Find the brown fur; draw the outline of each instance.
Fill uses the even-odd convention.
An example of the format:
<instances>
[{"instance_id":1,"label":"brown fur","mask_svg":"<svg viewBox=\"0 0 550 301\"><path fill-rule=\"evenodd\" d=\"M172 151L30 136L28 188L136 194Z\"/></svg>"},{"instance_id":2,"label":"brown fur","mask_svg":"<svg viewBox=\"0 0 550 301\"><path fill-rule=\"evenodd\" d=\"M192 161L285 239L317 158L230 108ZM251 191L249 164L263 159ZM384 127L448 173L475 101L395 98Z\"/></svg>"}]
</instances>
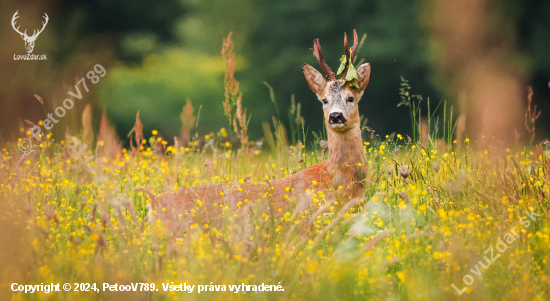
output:
<instances>
[{"instance_id":1,"label":"brown fur","mask_svg":"<svg viewBox=\"0 0 550 301\"><path fill-rule=\"evenodd\" d=\"M166 206L177 212L190 214L191 210L198 207L197 200L201 201L200 214L203 218L218 215L224 206L229 206L234 211L240 211L249 204L245 204L252 201L251 206L255 206L253 201L260 200L259 210L264 213L269 214L271 209L269 203L273 204L273 209L276 216L280 216L282 212L286 212L291 204L290 198L293 198L292 202L304 210L310 205L311 195L306 191L326 191L332 187L332 176L327 171L327 160L306 168L293 175L280 179L268 181L249 182L228 184L214 184L183 188L172 194L165 194L157 199L158 205Z\"/></svg>"}]
</instances>

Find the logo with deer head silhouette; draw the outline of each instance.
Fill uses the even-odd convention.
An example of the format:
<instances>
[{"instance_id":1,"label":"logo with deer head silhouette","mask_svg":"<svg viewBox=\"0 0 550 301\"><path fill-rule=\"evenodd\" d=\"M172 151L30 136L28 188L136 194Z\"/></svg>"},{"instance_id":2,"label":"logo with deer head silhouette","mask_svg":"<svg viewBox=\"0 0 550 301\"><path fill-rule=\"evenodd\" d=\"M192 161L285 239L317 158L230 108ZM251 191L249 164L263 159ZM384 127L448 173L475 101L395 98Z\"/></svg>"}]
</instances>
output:
<instances>
[{"instance_id":1,"label":"logo with deer head silhouette","mask_svg":"<svg viewBox=\"0 0 550 301\"><path fill-rule=\"evenodd\" d=\"M20 17L18 14L17 10L13 16L11 23L13 28L17 33L21 35L21 36L25 42L25 47L28 54L32 54L35 44L35 42L38 36L45 28L48 22L49 18L47 14L45 12L43 17L45 21L41 23L43 24L42 28L39 30L33 30L33 32L32 36L28 36L27 34L27 30L26 29L23 33L19 30L19 26L16 27L16 19Z\"/></svg>"}]
</instances>

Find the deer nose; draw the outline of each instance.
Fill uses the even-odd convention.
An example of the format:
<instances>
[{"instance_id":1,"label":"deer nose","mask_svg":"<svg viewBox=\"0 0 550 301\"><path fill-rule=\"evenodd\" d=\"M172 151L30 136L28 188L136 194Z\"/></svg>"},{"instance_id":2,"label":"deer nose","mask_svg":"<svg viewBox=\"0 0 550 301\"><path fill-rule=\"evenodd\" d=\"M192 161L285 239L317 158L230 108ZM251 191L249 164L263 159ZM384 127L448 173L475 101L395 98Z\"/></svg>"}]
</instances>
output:
<instances>
[{"instance_id":1,"label":"deer nose","mask_svg":"<svg viewBox=\"0 0 550 301\"><path fill-rule=\"evenodd\" d=\"M343 114L340 112L329 113L329 123L332 124L340 123L344 123L347 121Z\"/></svg>"}]
</instances>

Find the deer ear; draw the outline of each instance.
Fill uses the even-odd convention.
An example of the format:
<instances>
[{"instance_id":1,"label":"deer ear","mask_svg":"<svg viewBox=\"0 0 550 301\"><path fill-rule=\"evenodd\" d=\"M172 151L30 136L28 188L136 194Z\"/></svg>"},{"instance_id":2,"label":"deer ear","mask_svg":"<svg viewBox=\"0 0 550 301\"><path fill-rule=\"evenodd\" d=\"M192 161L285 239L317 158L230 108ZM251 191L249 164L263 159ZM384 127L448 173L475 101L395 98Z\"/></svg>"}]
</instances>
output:
<instances>
[{"instance_id":1,"label":"deer ear","mask_svg":"<svg viewBox=\"0 0 550 301\"><path fill-rule=\"evenodd\" d=\"M363 64L357 68L358 79L358 83L359 87L362 92L367 86L370 80L370 78L371 68L369 63L365 63Z\"/></svg>"},{"instance_id":2,"label":"deer ear","mask_svg":"<svg viewBox=\"0 0 550 301\"><path fill-rule=\"evenodd\" d=\"M302 70L306 81L311 90L312 90L319 98L322 93L322 91L325 86L327 82L323 75L314 68L308 64L304 64L303 66L302 64Z\"/></svg>"}]
</instances>

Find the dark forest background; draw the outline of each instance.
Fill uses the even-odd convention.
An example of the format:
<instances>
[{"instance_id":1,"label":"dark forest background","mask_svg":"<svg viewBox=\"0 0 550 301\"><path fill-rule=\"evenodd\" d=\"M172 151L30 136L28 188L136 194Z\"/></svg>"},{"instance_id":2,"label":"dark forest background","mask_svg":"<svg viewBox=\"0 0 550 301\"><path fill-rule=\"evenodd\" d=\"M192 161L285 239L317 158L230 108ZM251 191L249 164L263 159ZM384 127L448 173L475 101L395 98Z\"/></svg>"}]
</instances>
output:
<instances>
[{"instance_id":1,"label":"dark forest background","mask_svg":"<svg viewBox=\"0 0 550 301\"><path fill-rule=\"evenodd\" d=\"M358 55L373 66L371 81L360 104L360 111L368 120L368 125L382 135L393 133L411 134L411 126L408 108L398 107L401 76L408 80L414 94L420 94L434 104L443 100L454 107L455 116L466 115L466 131L470 137L477 137L489 123L498 125L504 139L512 139L513 130L523 134L523 117L527 104L527 86L534 86L533 102L542 113L537 123L537 141L547 137L550 127L550 53L550 2L541 0L523 1L496 1L396 0L305 1L207 0L113 1L91 0L67 1L3 1L0 5L0 96L0 133L4 140L24 136L20 128L28 128L25 119L38 123L45 111L33 95L38 94L44 99L46 112L51 112L62 103L68 90L96 64L103 64L108 73L52 130L61 140L66 130L78 132L81 125L81 113L86 104L92 104L95 128L99 127L99 118L104 108L122 138L132 129L138 109L147 134L156 129L165 137L177 136L181 127L180 114L186 102L191 101L196 113L201 106L198 133L203 135L228 126L223 110L223 61L220 53L223 39L232 31L237 55L237 78L243 92L243 104L251 114L249 132L252 141L263 137L261 123L272 119L277 105L284 122L288 122L287 112L292 94L302 106L302 114L310 131L320 131L322 126L321 105L306 85L301 72L303 62L319 68L310 50L314 38L320 38L326 60L335 70L343 53L343 33L356 29L360 37L366 33L368 37ZM50 17L49 24L37 40L34 54L47 54L48 61L13 61L13 54L25 54L23 39L11 28L10 19L19 10L21 28L39 28L45 11ZM272 104L264 80L274 88L277 104ZM498 110L513 107L510 117ZM509 96L513 104L501 100Z\"/></svg>"}]
</instances>

